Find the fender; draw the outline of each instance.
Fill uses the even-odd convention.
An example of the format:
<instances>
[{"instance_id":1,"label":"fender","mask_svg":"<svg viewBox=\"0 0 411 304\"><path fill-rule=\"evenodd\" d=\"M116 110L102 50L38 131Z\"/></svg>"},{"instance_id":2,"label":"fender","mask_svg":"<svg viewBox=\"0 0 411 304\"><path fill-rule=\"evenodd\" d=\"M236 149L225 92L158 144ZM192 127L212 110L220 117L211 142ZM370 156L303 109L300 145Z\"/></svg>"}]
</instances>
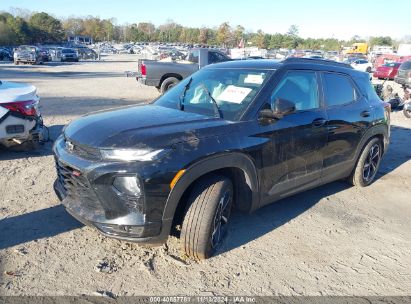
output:
<instances>
[{"instance_id":1,"label":"fender","mask_svg":"<svg viewBox=\"0 0 411 304\"><path fill-rule=\"evenodd\" d=\"M180 200L185 191L195 180L204 175L213 171L226 168L236 168L240 169L244 172L247 185L250 187L251 193L251 197L250 212L258 208L259 202L259 196L258 192L259 186L256 168L251 158L244 154L236 152L232 153L219 154L199 161L188 167L169 194L163 215L163 220L169 220L173 219L175 211Z\"/></svg>"},{"instance_id":2,"label":"fender","mask_svg":"<svg viewBox=\"0 0 411 304\"><path fill-rule=\"evenodd\" d=\"M354 161L354 165L355 165L360 154L368 141L373 137L377 135L383 135L384 155L386 151L387 151L389 142L389 137L390 139L388 125L384 124L377 124L368 129L364 134L357 148L355 155Z\"/></svg>"}]
</instances>

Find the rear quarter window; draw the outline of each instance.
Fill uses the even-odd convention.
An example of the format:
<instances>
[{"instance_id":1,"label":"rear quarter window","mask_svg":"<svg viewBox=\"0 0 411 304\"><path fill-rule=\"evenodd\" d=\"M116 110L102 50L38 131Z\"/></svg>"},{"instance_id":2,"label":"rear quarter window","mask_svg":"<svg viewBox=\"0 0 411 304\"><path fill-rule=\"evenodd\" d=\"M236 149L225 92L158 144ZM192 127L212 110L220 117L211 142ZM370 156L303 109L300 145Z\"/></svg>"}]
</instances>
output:
<instances>
[{"instance_id":1,"label":"rear quarter window","mask_svg":"<svg viewBox=\"0 0 411 304\"><path fill-rule=\"evenodd\" d=\"M358 74L353 77L362 94L369 100L380 100L379 96L377 95L375 90L369 79L369 76L366 74Z\"/></svg>"},{"instance_id":2,"label":"rear quarter window","mask_svg":"<svg viewBox=\"0 0 411 304\"><path fill-rule=\"evenodd\" d=\"M323 80L324 94L326 105L330 107L335 106L347 104L352 102L356 100L356 96L354 88L352 82L349 77L341 74L327 73L323 73Z\"/></svg>"}]
</instances>

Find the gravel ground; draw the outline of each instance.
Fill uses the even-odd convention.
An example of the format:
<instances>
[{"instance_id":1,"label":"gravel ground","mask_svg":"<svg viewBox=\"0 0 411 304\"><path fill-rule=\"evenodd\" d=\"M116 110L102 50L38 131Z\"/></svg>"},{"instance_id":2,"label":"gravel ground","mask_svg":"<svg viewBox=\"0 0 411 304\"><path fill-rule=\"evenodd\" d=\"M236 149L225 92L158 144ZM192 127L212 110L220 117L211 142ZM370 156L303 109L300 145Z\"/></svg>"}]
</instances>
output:
<instances>
[{"instance_id":1,"label":"gravel ground","mask_svg":"<svg viewBox=\"0 0 411 304\"><path fill-rule=\"evenodd\" d=\"M400 113L392 113L392 143L384 159L376 182L368 188L353 188L342 182L335 182L272 204L250 215L234 214L228 237L216 257L199 263L187 261L180 257L177 238L172 237L163 247L149 248L105 238L91 228L83 226L66 213L59 203L52 189L55 172L50 142L37 151L26 153L0 151L0 295L92 295L105 291L117 295L351 295L361 296L382 295L409 295L411 288L411 199L411 122ZM155 89L137 85L134 78L126 78L123 71L136 69L136 57L125 55L106 57L103 62L55 63L43 66L15 66L11 64L0 64L0 78L15 81L29 82L36 86L41 97L41 109L52 139L56 138L64 125L81 115L96 110L148 102L159 95Z\"/></svg>"}]
</instances>

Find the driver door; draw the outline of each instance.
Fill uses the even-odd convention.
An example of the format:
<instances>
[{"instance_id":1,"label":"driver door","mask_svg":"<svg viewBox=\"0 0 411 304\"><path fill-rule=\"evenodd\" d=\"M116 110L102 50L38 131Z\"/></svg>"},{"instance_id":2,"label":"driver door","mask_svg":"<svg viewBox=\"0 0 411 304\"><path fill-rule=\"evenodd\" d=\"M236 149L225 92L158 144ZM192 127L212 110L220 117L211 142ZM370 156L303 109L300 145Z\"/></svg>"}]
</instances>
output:
<instances>
[{"instance_id":1,"label":"driver door","mask_svg":"<svg viewBox=\"0 0 411 304\"><path fill-rule=\"evenodd\" d=\"M271 93L269 106L273 109L276 98L285 99L295 103L296 111L279 119L267 124L261 124L261 136L266 137L267 141L263 148L262 155L261 194L262 192L261 203L265 204L300 191L317 186L320 182L323 160L323 151L327 143L327 118L326 113L321 104L319 96L319 77L316 72L292 70L285 73Z\"/></svg>"}]
</instances>

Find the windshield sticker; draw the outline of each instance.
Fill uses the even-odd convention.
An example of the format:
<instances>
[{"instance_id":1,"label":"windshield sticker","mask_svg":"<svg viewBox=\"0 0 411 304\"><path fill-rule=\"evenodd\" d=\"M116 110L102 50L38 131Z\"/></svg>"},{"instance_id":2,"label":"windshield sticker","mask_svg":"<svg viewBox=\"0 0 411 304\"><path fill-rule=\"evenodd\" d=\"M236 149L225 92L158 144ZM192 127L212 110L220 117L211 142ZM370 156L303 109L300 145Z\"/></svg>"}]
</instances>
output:
<instances>
[{"instance_id":1,"label":"windshield sticker","mask_svg":"<svg viewBox=\"0 0 411 304\"><path fill-rule=\"evenodd\" d=\"M222 100L228 102L234 103L241 104L242 102L252 90L252 89L249 88L239 87L233 85L229 85L218 97L219 100Z\"/></svg>"},{"instance_id":2,"label":"windshield sticker","mask_svg":"<svg viewBox=\"0 0 411 304\"><path fill-rule=\"evenodd\" d=\"M249 84L262 84L264 80L262 76L263 75L257 74L250 74L244 79L244 83Z\"/></svg>"}]
</instances>

